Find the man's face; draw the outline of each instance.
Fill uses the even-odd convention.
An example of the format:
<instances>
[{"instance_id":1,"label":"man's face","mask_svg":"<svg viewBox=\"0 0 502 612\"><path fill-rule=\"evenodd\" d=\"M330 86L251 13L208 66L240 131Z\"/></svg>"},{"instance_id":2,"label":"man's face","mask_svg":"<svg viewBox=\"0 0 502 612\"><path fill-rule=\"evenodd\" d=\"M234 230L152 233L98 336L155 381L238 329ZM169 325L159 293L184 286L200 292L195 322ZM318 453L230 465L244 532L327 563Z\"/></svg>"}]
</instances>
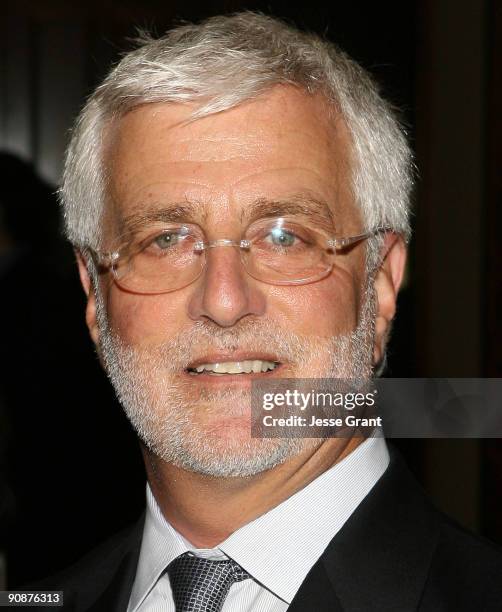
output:
<instances>
[{"instance_id":1,"label":"man's face","mask_svg":"<svg viewBox=\"0 0 502 612\"><path fill-rule=\"evenodd\" d=\"M363 244L339 256L331 274L322 280L300 286L281 286L263 283L246 274L237 248L214 248L209 250L205 271L195 282L181 289L160 295L141 295L124 291L108 277L103 278L95 335L120 398L144 442L159 456L188 468L220 475L261 471L305 447L306 441L250 440L249 388L252 377L304 378L334 376L369 376L372 355L373 303L366 281ZM341 121L328 123L325 102L321 97L310 97L290 87L276 87L264 96L233 109L185 124L194 107L176 104L148 104L127 113L108 134L107 159L110 177L105 225L105 249L132 224L151 213L182 204L191 211L184 221L200 225L209 241L227 237L237 241L264 201L301 202L332 226L338 236L349 236L363 231L350 189L347 129ZM200 363L272 361L280 364L271 372L215 375L211 373L193 374L189 368ZM299 222L309 222L309 214L298 217Z\"/></svg>"}]
</instances>

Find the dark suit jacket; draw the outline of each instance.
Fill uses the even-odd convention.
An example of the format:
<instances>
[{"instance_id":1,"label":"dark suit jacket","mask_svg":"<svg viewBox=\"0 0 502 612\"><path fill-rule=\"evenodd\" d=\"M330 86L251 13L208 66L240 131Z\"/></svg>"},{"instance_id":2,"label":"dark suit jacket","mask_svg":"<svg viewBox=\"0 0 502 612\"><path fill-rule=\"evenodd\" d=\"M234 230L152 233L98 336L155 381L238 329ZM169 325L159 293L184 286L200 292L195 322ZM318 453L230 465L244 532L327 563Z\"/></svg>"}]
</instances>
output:
<instances>
[{"instance_id":1,"label":"dark suit jacket","mask_svg":"<svg viewBox=\"0 0 502 612\"><path fill-rule=\"evenodd\" d=\"M326 549L305 579L289 608L289 612L451 612L502 612L502 551L498 547L463 530L432 506L396 452L391 450L391 462L385 473ZM76 612L125 612L135 575L141 541L144 516L136 525L113 538L66 572L38 584L37 588L64 590L65 610Z\"/></svg>"}]
</instances>

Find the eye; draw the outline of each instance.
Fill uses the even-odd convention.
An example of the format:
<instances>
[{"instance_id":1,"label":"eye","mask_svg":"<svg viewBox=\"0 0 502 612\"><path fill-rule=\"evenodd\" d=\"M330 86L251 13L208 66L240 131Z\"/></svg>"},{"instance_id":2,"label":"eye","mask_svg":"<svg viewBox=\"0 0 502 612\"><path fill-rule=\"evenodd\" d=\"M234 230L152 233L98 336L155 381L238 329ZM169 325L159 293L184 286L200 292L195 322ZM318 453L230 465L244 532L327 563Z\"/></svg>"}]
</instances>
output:
<instances>
[{"instance_id":1,"label":"eye","mask_svg":"<svg viewBox=\"0 0 502 612\"><path fill-rule=\"evenodd\" d=\"M270 240L275 246L279 246L288 247L293 246L298 238L295 233L289 230L283 228L277 227L272 229L269 233Z\"/></svg>"},{"instance_id":2,"label":"eye","mask_svg":"<svg viewBox=\"0 0 502 612\"><path fill-rule=\"evenodd\" d=\"M179 232L164 232L158 236L153 239L152 243L160 249L165 250L179 243L186 235Z\"/></svg>"}]
</instances>

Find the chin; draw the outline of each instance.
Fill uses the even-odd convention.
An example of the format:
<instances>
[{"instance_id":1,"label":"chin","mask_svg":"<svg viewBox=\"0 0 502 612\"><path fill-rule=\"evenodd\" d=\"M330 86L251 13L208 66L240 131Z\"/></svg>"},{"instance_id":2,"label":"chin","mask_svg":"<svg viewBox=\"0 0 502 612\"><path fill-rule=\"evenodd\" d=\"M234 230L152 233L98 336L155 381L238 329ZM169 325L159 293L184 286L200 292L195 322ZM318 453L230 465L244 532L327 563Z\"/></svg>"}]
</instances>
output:
<instances>
[{"instance_id":1,"label":"chin","mask_svg":"<svg viewBox=\"0 0 502 612\"><path fill-rule=\"evenodd\" d=\"M205 436L212 441L219 441L219 440L248 442L253 439L251 436L249 419L244 419L234 418L232 419L226 419L222 422L220 422L200 428L201 434Z\"/></svg>"},{"instance_id":2,"label":"chin","mask_svg":"<svg viewBox=\"0 0 502 612\"><path fill-rule=\"evenodd\" d=\"M182 469L212 477L250 477L269 470L305 450L303 441L295 440L250 438L249 429L219 428L216 433L208 434L202 430L192 430L190 436L179 442L175 453L169 452L165 455L157 453L164 460L172 463Z\"/></svg>"}]
</instances>

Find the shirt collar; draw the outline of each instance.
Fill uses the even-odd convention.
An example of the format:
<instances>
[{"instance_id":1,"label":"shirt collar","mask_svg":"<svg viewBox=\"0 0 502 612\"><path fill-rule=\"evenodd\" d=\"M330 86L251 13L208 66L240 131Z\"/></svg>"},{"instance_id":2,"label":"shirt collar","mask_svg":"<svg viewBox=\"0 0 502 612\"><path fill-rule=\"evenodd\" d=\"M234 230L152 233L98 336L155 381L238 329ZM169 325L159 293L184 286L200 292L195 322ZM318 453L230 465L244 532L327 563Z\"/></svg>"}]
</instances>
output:
<instances>
[{"instance_id":1,"label":"shirt collar","mask_svg":"<svg viewBox=\"0 0 502 612\"><path fill-rule=\"evenodd\" d=\"M147 506L142 540L136 575L131 594L128 610L135 610L140 605L171 561L180 555L190 550L186 540L165 520L147 482L146 496L147 500Z\"/></svg>"},{"instance_id":2,"label":"shirt collar","mask_svg":"<svg viewBox=\"0 0 502 612\"><path fill-rule=\"evenodd\" d=\"M165 519L160 508L157 503L148 482L146 488L146 494L147 506L141 546L137 569L129 604L128 610L135 610L141 604L166 568L174 559L188 551L194 552L198 556L216 560L227 559L226 555L218 548L210 549L197 549L187 540Z\"/></svg>"},{"instance_id":3,"label":"shirt collar","mask_svg":"<svg viewBox=\"0 0 502 612\"><path fill-rule=\"evenodd\" d=\"M333 538L385 471L390 460L384 438L375 438L368 439L341 461L333 466L302 489L268 512L242 527L220 544L219 548L240 565L256 580L289 604L310 570Z\"/></svg>"},{"instance_id":4,"label":"shirt collar","mask_svg":"<svg viewBox=\"0 0 502 612\"><path fill-rule=\"evenodd\" d=\"M142 602L170 562L187 551L194 551L197 555L213 559L232 558L258 582L289 604L310 570L330 542L385 471L390 461L385 439L374 437L366 440L348 455L299 491L263 515L240 528L214 549L197 549L172 527L164 517L147 483L147 511L137 572L131 595L129 610L134 610Z\"/></svg>"}]
</instances>

